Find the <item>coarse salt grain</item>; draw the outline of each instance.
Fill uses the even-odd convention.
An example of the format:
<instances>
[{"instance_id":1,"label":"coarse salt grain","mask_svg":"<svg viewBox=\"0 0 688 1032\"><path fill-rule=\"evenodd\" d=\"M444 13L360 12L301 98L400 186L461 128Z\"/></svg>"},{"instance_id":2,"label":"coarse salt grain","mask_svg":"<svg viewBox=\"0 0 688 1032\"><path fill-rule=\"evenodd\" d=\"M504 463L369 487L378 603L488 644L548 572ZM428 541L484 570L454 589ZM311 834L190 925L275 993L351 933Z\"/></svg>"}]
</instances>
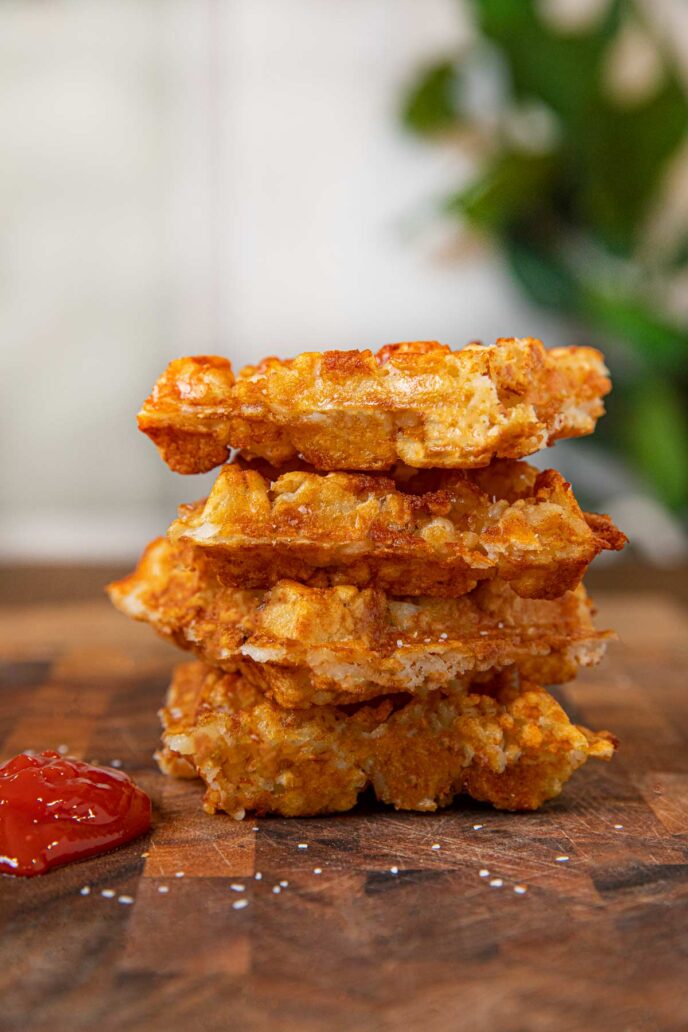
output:
<instances>
[{"instance_id":1,"label":"coarse salt grain","mask_svg":"<svg viewBox=\"0 0 688 1032\"><path fill-rule=\"evenodd\" d=\"M125 905L129 905L133 904L134 900L132 896L126 895L121 895L117 898L119 903Z\"/></svg>"},{"instance_id":2,"label":"coarse salt grain","mask_svg":"<svg viewBox=\"0 0 688 1032\"><path fill-rule=\"evenodd\" d=\"M527 891L527 887L519 884L514 886L514 893L521 895L525 894Z\"/></svg>"},{"instance_id":3,"label":"coarse salt grain","mask_svg":"<svg viewBox=\"0 0 688 1032\"><path fill-rule=\"evenodd\" d=\"M566 862L569 860L569 856L566 855L556 856L556 862L563 863L561 862Z\"/></svg>"},{"instance_id":4,"label":"coarse salt grain","mask_svg":"<svg viewBox=\"0 0 688 1032\"><path fill-rule=\"evenodd\" d=\"M449 637L448 636L447 632L443 632L441 633L440 633L439 637L441 640L445 640Z\"/></svg>"},{"instance_id":5,"label":"coarse salt grain","mask_svg":"<svg viewBox=\"0 0 688 1032\"><path fill-rule=\"evenodd\" d=\"M255 880L259 881L262 880L262 872L256 872L254 876Z\"/></svg>"},{"instance_id":6,"label":"coarse salt grain","mask_svg":"<svg viewBox=\"0 0 688 1032\"><path fill-rule=\"evenodd\" d=\"M122 767L122 761L123 760L115 758L117 759L112 759L110 762L110 766L117 769Z\"/></svg>"},{"instance_id":7,"label":"coarse salt grain","mask_svg":"<svg viewBox=\"0 0 688 1032\"><path fill-rule=\"evenodd\" d=\"M248 906L249 902L246 898L235 901L232 904L233 909L238 910L243 909Z\"/></svg>"},{"instance_id":8,"label":"coarse salt grain","mask_svg":"<svg viewBox=\"0 0 688 1032\"><path fill-rule=\"evenodd\" d=\"M169 892L169 887L166 885L162 885L158 887L158 892L162 894L165 894Z\"/></svg>"},{"instance_id":9,"label":"coarse salt grain","mask_svg":"<svg viewBox=\"0 0 688 1032\"><path fill-rule=\"evenodd\" d=\"M285 888L288 887L289 883L287 880L282 880L279 882L280 886Z\"/></svg>"},{"instance_id":10,"label":"coarse salt grain","mask_svg":"<svg viewBox=\"0 0 688 1032\"><path fill-rule=\"evenodd\" d=\"M317 875L319 875L322 873L322 869L319 867L317 867L313 869L313 873Z\"/></svg>"},{"instance_id":11,"label":"coarse salt grain","mask_svg":"<svg viewBox=\"0 0 688 1032\"><path fill-rule=\"evenodd\" d=\"M440 850L441 846L439 843L434 843L433 845L432 843L431 849L436 851L439 850Z\"/></svg>"},{"instance_id":12,"label":"coarse salt grain","mask_svg":"<svg viewBox=\"0 0 688 1032\"><path fill-rule=\"evenodd\" d=\"M101 896L102 896L109 899L114 897L116 895L115 894L114 890L110 889L105 889L101 891Z\"/></svg>"},{"instance_id":13,"label":"coarse salt grain","mask_svg":"<svg viewBox=\"0 0 688 1032\"><path fill-rule=\"evenodd\" d=\"M279 885L275 885L274 887L273 885L272 892L275 894L280 894L281 892L281 888Z\"/></svg>"},{"instance_id":14,"label":"coarse salt grain","mask_svg":"<svg viewBox=\"0 0 688 1032\"><path fill-rule=\"evenodd\" d=\"M253 826L252 829L253 832L257 832L259 831L259 827L257 826Z\"/></svg>"},{"instance_id":15,"label":"coarse salt grain","mask_svg":"<svg viewBox=\"0 0 688 1032\"><path fill-rule=\"evenodd\" d=\"M230 889L235 892L241 892L245 891L245 887L243 884L235 883L230 884Z\"/></svg>"},{"instance_id":16,"label":"coarse salt grain","mask_svg":"<svg viewBox=\"0 0 688 1032\"><path fill-rule=\"evenodd\" d=\"M484 868L481 868L479 872L479 876L482 878L489 877L490 873L488 869Z\"/></svg>"},{"instance_id":17,"label":"coarse salt grain","mask_svg":"<svg viewBox=\"0 0 688 1032\"><path fill-rule=\"evenodd\" d=\"M80 894L83 896L87 896L90 894L91 890L89 886L83 886L80 890Z\"/></svg>"},{"instance_id":18,"label":"coarse salt grain","mask_svg":"<svg viewBox=\"0 0 688 1032\"><path fill-rule=\"evenodd\" d=\"M401 648L403 646L403 642L401 639L397 639L396 644L397 648Z\"/></svg>"},{"instance_id":19,"label":"coarse salt grain","mask_svg":"<svg viewBox=\"0 0 688 1032\"><path fill-rule=\"evenodd\" d=\"M175 873L175 877L178 878L182 878L186 875L184 871L178 871L176 872Z\"/></svg>"},{"instance_id":20,"label":"coarse salt grain","mask_svg":"<svg viewBox=\"0 0 688 1032\"><path fill-rule=\"evenodd\" d=\"M499 878L493 878L489 880L489 885L493 887L499 888L503 886L503 879Z\"/></svg>"},{"instance_id":21,"label":"coarse salt grain","mask_svg":"<svg viewBox=\"0 0 688 1032\"><path fill-rule=\"evenodd\" d=\"M617 830L622 830L624 827L624 825L622 824L615 824L614 827Z\"/></svg>"},{"instance_id":22,"label":"coarse salt grain","mask_svg":"<svg viewBox=\"0 0 688 1032\"><path fill-rule=\"evenodd\" d=\"M298 843L298 848L303 850L308 849L308 844L306 843Z\"/></svg>"},{"instance_id":23,"label":"coarse salt grain","mask_svg":"<svg viewBox=\"0 0 688 1032\"><path fill-rule=\"evenodd\" d=\"M479 830L483 828L483 825L481 824L474 824L473 827L474 830Z\"/></svg>"},{"instance_id":24,"label":"coarse salt grain","mask_svg":"<svg viewBox=\"0 0 688 1032\"><path fill-rule=\"evenodd\" d=\"M58 745L57 750L59 754L64 755L68 753L69 749L69 747L65 744L62 744Z\"/></svg>"},{"instance_id":25,"label":"coarse salt grain","mask_svg":"<svg viewBox=\"0 0 688 1032\"><path fill-rule=\"evenodd\" d=\"M397 875L399 870L398 866L395 865L389 868L390 874Z\"/></svg>"}]
</instances>

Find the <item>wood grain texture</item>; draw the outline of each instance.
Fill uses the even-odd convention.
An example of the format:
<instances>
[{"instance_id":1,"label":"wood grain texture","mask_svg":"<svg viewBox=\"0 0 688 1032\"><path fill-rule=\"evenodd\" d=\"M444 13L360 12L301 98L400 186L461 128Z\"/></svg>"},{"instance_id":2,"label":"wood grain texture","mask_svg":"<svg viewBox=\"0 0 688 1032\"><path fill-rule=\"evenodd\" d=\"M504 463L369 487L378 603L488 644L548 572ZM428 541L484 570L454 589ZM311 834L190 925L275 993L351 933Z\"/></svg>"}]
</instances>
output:
<instances>
[{"instance_id":1,"label":"wood grain texture","mask_svg":"<svg viewBox=\"0 0 688 1032\"><path fill-rule=\"evenodd\" d=\"M558 692L574 719L618 733L622 747L611 765L590 764L570 782L563 796L534 815L508 815L463 800L438 815L402 815L367 802L347 816L302 820L264 819L239 823L200 811L200 785L162 778L151 759L159 735L156 715L176 653L148 632L116 615L103 600L4 608L0 613L0 752L4 758L21 749L68 746L72 755L107 763L116 758L153 797L156 819L152 835L109 855L80 862L31 881L0 878L0 1028L4 1030L225 1029L461 1030L683 1032L688 1026L688 700L686 692L687 615L679 604L660 594L603 597L599 624L616 626L626 644L614 646L605 666ZM250 902L244 910L231 907L243 896ZM120 894L134 897L132 906L116 901ZM102 889L114 889L115 899L101 897Z\"/></svg>"}]
</instances>

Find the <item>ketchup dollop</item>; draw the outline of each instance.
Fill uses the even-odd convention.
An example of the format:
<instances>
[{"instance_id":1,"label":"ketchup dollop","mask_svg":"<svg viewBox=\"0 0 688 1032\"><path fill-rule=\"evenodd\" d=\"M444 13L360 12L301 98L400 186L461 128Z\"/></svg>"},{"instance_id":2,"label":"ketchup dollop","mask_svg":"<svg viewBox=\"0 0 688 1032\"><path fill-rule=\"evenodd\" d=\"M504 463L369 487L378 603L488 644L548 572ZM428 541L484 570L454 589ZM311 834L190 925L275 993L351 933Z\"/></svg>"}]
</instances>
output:
<instances>
[{"instance_id":1,"label":"ketchup dollop","mask_svg":"<svg viewBox=\"0 0 688 1032\"><path fill-rule=\"evenodd\" d=\"M151 826L151 805L149 797L123 772L65 758L51 750L39 754L23 753L0 765L0 872L13 875L28 876L42 874L51 868L103 852L124 844L146 832Z\"/></svg>"}]
</instances>

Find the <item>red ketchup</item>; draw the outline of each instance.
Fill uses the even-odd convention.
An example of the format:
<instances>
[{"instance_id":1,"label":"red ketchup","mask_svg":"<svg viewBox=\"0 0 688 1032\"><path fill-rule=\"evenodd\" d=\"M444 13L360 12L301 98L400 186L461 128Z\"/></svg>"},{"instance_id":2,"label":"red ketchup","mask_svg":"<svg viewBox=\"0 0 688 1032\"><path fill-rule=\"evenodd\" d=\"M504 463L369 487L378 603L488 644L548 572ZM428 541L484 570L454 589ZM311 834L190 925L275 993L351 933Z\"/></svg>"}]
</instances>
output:
<instances>
[{"instance_id":1,"label":"red ketchup","mask_svg":"<svg viewBox=\"0 0 688 1032\"><path fill-rule=\"evenodd\" d=\"M37 754L22 753L0 766L0 872L13 875L28 876L42 874L51 868L103 852L124 844L146 832L151 826L151 800L125 773L65 758L52 750Z\"/></svg>"}]
</instances>

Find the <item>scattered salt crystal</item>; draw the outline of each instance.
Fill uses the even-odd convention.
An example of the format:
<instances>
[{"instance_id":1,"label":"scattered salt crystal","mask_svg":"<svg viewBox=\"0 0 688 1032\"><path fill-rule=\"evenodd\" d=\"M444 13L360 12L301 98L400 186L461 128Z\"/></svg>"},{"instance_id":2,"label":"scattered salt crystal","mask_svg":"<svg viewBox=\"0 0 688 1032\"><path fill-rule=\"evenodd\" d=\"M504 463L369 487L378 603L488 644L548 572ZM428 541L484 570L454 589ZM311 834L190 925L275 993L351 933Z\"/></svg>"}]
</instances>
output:
<instances>
[{"instance_id":1,"label":"scattered salt crystal","mask_svg":"<svg viewBox=\"0 0 688 1032\"><path fill-rule=\"evenodd\" d=\"M245 891L245 887L243 884L233 883L230 885L230 889L235 892L241 892Z\"/></svg>"},{"instance_id":2,"label":"scattered salt crystal","mask_svg":"<svg viewBox=\"0 0 688 1032\"><path fill-rule=\"evenodd\" d=\"M282 880L279 882L280 886L285 888L288 887L289 883L287 880Z\"/></svg>"},{"instance_id":3,"label":"scattered salt crystal","mask_svg":"<svg viewBox=\"0 0 688 1032\"><path fill-rule=\"evenodd\" d=\"M489 877L490 873L488 869L484 868L481 868L479 872L479 876L482 878Z\"/></svg>"},{"instance_id":4,"label":"scattered salt crystal","mask_svg":"<svg viewBox=\"0 0 688 1032\"><path fill-rule=\"evenodd\" d=\"M499 878L492 878L489 882L490 886L499 888L503 886L503 879Z\"/></svg>"},{"instance_id":5,"label":"scattered salt crystal","mask_svg":"<svg viewBox=\"0 0 688 1032\"><path fill-rule=\"evenodd\" d=\"M262 880L262 872L256 872L254 876L255 880L259 881Z\"/></svg>"},{"instance_id":6,"label":"scattered salt crystal","mask_svg":"<svg viewBox=\"0 0 688 1032\"><path fill-rule=\"evenodd\" d=\"M253 826L252 829L253 832L257 832L259 831L259 827L257 826Z\"/></svg>"},{"instance_id":7,"label":"scattered salt crystal","mask_svg":"<svg viewBox=\"0 0 688 1032\"><path fill-rule=\"evenodd\" d=\"M238 910L243 909L249 905L249 901L246 898L235 901L232 904L233 909Z\"/></svg>"},{"instance_id":8,"label":"scattered salt crystal","mask_svg":"<svg viewBox=\"0 0 688 1032\"><path fill-rule=\"evenodd\" d=\"M319 867L317 867L313 869L313 873L317 875L319 875L322 873L322 869Z\"/></svg>"},{"instance_id":9,"label":"scattered salt crystal","mask_svg":"<svg viewBox=\"0 0 688 1032\"><path fill-rule=\"evenodd\" d=\"M440 633L439 637L441 640L445 640L449 637L448 636L447 632L443 632L441 633Z\"/></svg>"},{"instance_id":10,"label":"scattered salt crystal","mask_svg":"<svg viewBox=\"0 0 688 1032\"><path fill-rule=\"evenodd\" d=\"M308 849L308 844L306 843L298 843L298 848L301 849Z\"/></svg>"},{"instance_id":11,"label":"scattered salt crystal","mask_svg":"<svg viewBox=\"0 0 688 1032\"><path fill-rule=\"evenodd\" d=\"M431 849L436 851L439 850L440 850L441 846L439 843L434 843L433 845L432 843Z\"/></svg>"},{"instance_id":12,"label":"scattered salt crystal","mask_svg":"<svg viewBox=\"0 0 688 1032\"><path fill-rule=\"evenodd\" d=\"M148 858L150 854L149 851L146 851L141 854L140 853L141 858Z\"/></svg>"},{"instance_id":13,"label":"scattered salt crystal","mask_svg":"<svg viewBox=\"0 0 688 1032\"><path fill-rule=\"evenodd\" d=\"M624 825L622 824L615 824L614 827L617 830L622 830L624 827Z\"/></svg>"},{"instance_id":14,"label":"scattered salt crystal","mask_svg":"<svg viewBox=\"0 0 688 1032\"><path fill-rule=\"evenodd\" d=\"M112 898L116 895L115 894L114 890L110 889L105 889L101 891L101 896L108 899Z\"/></svg>"},{"instance_id":15,"label":"scattered salt crystal","mask_svg":"<svg viewBox=\"0 0 688 1032\"><path fill-rule=\"evenodd\" d=\"M481 824L474 824L473 827L474 830L479 830L483 828L483 825Z\"/></svg>"},{"instance_id":16,"label":"scattered salt crystal","mask_svg":"<svg viewBox=\"0 0 688 1032\"><path fill-rule=\"evenodd\" d=\"M61 755L66 755L69 751L69 747L65 744L60 744L57 748L57 752Z\"/></svg>"},{"instance_id":17,"label":"scattered salt crystal","mask_svg":"<svg viewBox=\"0 0 688 1032\"><path fill-rule=\"evenodd\" d=\"M279 885L275 885L274 887L273 885L272 892L275 894L279 894L281 893L281 889Z\"/></svg>"},{"instance_id":18,"label":"scattered salt crystal","mask_svg":"<svg viewBox=\"0 0 688 1032\"><path fill-rule=\"evenodd\" d=\"M123 760L115 758L117 759L112 759L110 762L110 766L117 769L122 767L122 761Z\"/></svg>"},{"instance_id":19,"label":"scattered salt crystal","mask_svg":"<svg viewBox=\"0 0 688 1032\"><path fill-rule=\"evenodd\" d=\"M83 896L87 896L89 895L91 891L90 887L86 885L87 886L83 886L80 890L80 894Z\"/></svg>"},{"instance_id":20,"label":"scattered salt crystal","mask_svg":"<svg viewBox=\"0 0 688 1032\"><path fill-rule=\"evenodd\" d=\"M401 639L397 639L396 644L397 648L401 648L403 646L403 642Z\"/></svg>"},{"instance_id":21,"label":"scattered salt crystal","mask_svg":"<svg viewBox=\"0 0 688 1032\"><path fill-rule=\"evenodd\" d=\"M169 892L169 887L166 885L162 885L158 887L158 892L162 894L165 894Z\"/></svg>"},{"instance_id":22,"label":"scattered salt crystal","mask_svg":"<svg viewBox=\"0 0 688 1032\"><path fill-rule=\"evenodd\" d=\"M178 878L182 878L186 875L184 871L178 871L176 872L175 873L175 877Z\"/></svg>"},{"instance_id":23,"label":"scattered salt crystal","mask_svg":"<svg viewBox=\"0 0 688 1032\"><path fill-rule=\"evenodd\" d=\"M514 893L521 895L525 894L527 891L527 887L519 884L514 886Z\"/></svg>"},{"instance_id":24,"label":"scattered salt crystal","mask_svg":"<svg viewBox=\"0 0 688 1032\"><path fill-rule=\"evenodd\" d=\"M565 855L561 855L561 856L556 857L556 862L566 862L569 860L569 856Z\"/></svg>"},{"instance_id":25,"label":"scattered salt crystal","mask_svg":"<svg viewBox=\"0 0 688 1032\"><path fill-rule=\"evenodd\" d=\"M394 865L389 870L392 875L397 875L399 870L398 866Z\"/></svg>"},{"instance_id":26,"label":"scattered salt crystal","mask_svg":"<svg viewBox=\"0 0 688 1032\"><path fill-rule=\"evenodd\" d=\"M134 900L132 896L126 895L121 895L118 897L118 901L120 904L129 905L133 904Z\"/></svg>"}]
</instances>

